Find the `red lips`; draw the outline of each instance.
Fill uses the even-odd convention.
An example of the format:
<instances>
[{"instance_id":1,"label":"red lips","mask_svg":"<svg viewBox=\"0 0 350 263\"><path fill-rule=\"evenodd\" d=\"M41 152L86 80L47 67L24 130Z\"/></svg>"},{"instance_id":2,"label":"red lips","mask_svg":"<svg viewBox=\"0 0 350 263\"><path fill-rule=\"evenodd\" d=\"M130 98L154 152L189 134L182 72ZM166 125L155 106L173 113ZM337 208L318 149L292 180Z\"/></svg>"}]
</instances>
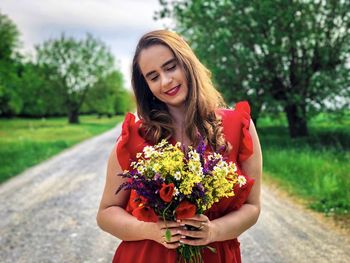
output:
<instances>
[{"instance_id":1,"label":"red lips","mask_svg":"<svg viewBox=\"0 0 350 263\"><path fill-rule=\"evenodd\" d=\"M182 85L179 85L166 92L165 93L170 96L173 96L177 94L180 89L180 86Z\"/></svg>"}]
</instances>

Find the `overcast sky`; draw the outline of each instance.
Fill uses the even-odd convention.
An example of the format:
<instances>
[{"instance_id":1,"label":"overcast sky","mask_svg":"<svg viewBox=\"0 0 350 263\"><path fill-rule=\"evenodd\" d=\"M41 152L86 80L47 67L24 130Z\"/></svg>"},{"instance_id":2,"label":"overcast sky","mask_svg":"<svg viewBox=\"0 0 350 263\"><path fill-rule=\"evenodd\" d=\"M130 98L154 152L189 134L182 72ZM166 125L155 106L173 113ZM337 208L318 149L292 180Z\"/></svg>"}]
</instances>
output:
<instances>
[{"instance_id":1,"label":"overcast sky","mask_svg":"<svg viewBox=\"0 0 350 263\"><path fill-rule=\"evenodd\" d=\"M21 41L26 52L33 53L34 49L34 45L42 43L46 39L58 37L63 32L70 36L83 37L88 32L99 38L108 45L115 57L125 77L125 86L130 87L130 66L135 47L139 38L145 33L152 30L164 28L164 24L169 24L169 21L153 21L154 11L159 10L159 0L14 0L0 0L0 6L1 13L8 15L17 26L21 34Z\"/></svg>"}]
</instances>

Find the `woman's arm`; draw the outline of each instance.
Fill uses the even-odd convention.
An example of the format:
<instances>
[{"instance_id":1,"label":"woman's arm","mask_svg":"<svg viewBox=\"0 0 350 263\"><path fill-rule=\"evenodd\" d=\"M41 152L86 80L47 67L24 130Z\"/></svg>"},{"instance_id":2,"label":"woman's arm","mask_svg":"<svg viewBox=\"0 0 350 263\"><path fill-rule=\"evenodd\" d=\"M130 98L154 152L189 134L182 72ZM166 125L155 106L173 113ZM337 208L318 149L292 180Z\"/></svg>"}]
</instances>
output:
<instances>
[{"instance_id":1,"label":"woman's arm","mask_svg":"<svg viewBox=\"0 0 350 263\"><path fill-rule=\"evenodd\" d=\"M126 211L125 208L129 199L130 191L121 190L117 195L115 193L119 186L127 180L116 174L122 173L122 170L117 160L116 152L114 148L109 157L105 186L96 219L99 227L103 230L122 240L129 241L134 241L148 239L161 243L164 241L162 237L165 231L165 226L164 222L155 223L151 223L140 221ZM175 222L167 222L167 228L179 227L179 224ZM173 242L178 241L179 237L174 228L172 231L173 236L172 239ZM176 248L178 244L172 244L166 243L165 246L169 248Z\"/></svg>"},{"instance_id":2,"label":"woman's arm","mask_svg":"<svg viewBox=\"0 0 350 263\"><path fill-rule=\"evenodd\" d=\"M237 237L256 223L260 213L260 195L261 187L262 165L262 156L260 144L256 130L253 122L251 121L249 130L253 143L254 152L248 159L241 163L241 167L244 173L255 180L254 184L246 202L239 210L231 212L224 216L209 222L207 217L203 215L199 215L190 220L182 220L181 224L191 224L195 226L199 226L201 220L203 227L203 231L191 231L181 230L180 235L196 237L200 239L193 239L195 240L185 239L181 239L181 242L192 245L205 245L217 241L222 241L232 239Z\"/></svg>"}]
</instances>

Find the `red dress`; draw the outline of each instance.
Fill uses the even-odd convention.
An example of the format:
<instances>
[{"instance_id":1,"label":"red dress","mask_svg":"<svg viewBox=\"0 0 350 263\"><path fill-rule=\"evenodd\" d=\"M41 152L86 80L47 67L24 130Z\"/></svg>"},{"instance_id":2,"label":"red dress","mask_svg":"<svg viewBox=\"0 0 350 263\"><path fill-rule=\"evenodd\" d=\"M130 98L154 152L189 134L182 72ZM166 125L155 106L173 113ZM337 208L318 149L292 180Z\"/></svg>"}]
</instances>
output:
<instances>
[{"instance_id":1,"label":"red dress","mask_svg":"<svg viewBox=\"0 0 350 263\"><path fill-rule=\"evenodd\" d=\"M248 102L238 102L234 110L223 109L218 112L222 117L223 132L226 140L231 143L232 149L228 157L228 161L236 162L239 166L240 162L246 160L253 152L253 144L248 130L250 123L250 110ZM165 263L176 262L177 257L176 250L171 250L154 241L148 240L140 241L122 241L115 253L113 263L146 263L150 262L155 263ZM128 113L122 126L122 130L117 149L118 160L123 170L128 169L130 164L130 160L134 159L137 153L142 151L143 147L147 145L144 139L138 134L138 129L141 123L140 120L135 123L135 115ZM211 207L205 214L212 220L221 217L230 212L239 209L246 200L254 182L253 179L246 176L247 182L242 188L235 188L235 196L222 199ZM216 254L207 249L203 250L202 254L204 262L227 262L241 262L240 245L237 239L233 239L220 242L216 242L209 244L212 247L216 248Z\"/></svg>"}]
</instances>

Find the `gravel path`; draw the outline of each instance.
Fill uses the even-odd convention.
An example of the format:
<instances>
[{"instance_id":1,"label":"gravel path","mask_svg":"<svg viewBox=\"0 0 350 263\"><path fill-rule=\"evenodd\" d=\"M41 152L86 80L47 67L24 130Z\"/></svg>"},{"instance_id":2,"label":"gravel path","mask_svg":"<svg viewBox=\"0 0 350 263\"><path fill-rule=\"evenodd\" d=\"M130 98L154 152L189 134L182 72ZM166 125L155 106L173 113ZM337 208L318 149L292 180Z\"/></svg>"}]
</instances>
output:
<instances>
[{"instance_id":1,"label":"gravel path","mask_svg":"<svg viewBox=\"0 0 350 263\"><path fill-rule=\"evenodd\" d=\"M103 187L104 182L107 158L121 127L117 128L73 147L39 165L28 170L0 186L0 262L7 263L76 262L111 262L118 240L103 232L96 226L95 217ZM243 263L285 262L350 262L350 244L349 237L341 236L333 232L325 225L319 222L309 213L295 206L287 200L281 198L264 185L263 190L263 210L258 223L241 237Z\"/></svg>"}]
</instances>

